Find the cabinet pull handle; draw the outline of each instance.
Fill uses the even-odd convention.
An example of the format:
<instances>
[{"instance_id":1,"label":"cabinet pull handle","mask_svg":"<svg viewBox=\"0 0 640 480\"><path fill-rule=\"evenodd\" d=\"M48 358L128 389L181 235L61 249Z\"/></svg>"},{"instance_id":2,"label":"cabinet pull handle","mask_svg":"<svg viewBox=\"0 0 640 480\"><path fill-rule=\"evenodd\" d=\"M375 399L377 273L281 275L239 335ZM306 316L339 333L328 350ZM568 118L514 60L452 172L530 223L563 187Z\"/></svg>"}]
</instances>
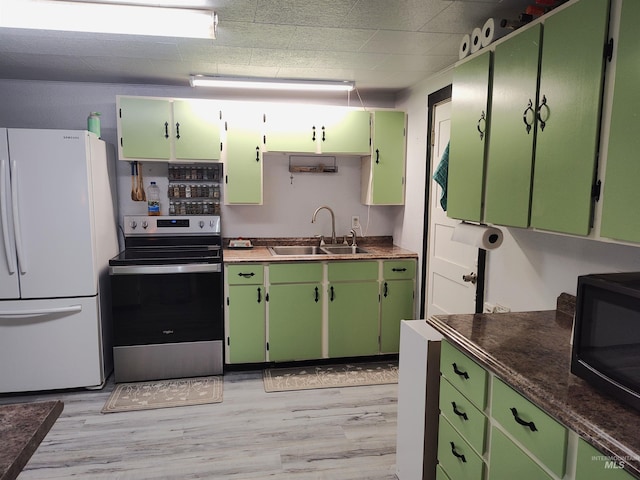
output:
<instances>
[{"instance_id":1,"label":"cabinet pull handle","mask_svg":"<svg viewBox=\"0 0 640 480\"><path fill-rule=\"evenodd\" d=\"M168 127L168 122L165 122L164 126L165 128L165 133L164 137L168 139L169 138Z\"/></svg>"},{"instance_id":2,"label":"cabinet pull handle","mask_svg":"<svg viewBox=\"0 0 640 480\"><path fill-rule=\"evenodd\" d=\"M454 456L459 459L464 463L466 463L466 459L464 455L459 453L455 450L455 444L452 442L450 442L451 447L451 451Z\"/></svg>"},{"instance_id":3,"label":"cabinet pull handle","mask_svg":"<svg viewBox=\"0 0 640 480\"><path fill-rule=\"evenodd\" d=\"M252 272L250 273L238 273L238 276L240 276L244 278L250 278L254 276L256 274Z\"/></svg>"},{"instance_id":4,"label":"cabinet pull handle","mask_svg":"<svg viewBox=\"0 0 640 480\"><path fill-rule=\"evenodd\" d=\"M516 422L521 425L529 428L529 429L534 432L538 430L537 429L533 421L529 422L527 422L521 419L518 414L517 409L512 407L511 409L510 409L513 415Z\"/></svg>"},{"instance_id":5,"label":"cabinet pull handle","mask_svg":"<svg viewBox=\"0 0 640 480\"><path fill-rule=\"evenodd\" d=\"M256 149L256 162L259 162L260 161L259 154L260 153L259 150L259 146L257 146Z\"/></svg>"},{"instance_id":6,"label":"cabinet pull handle","mask_svg":"<svg viewBox=\"0 0 640 480\"><path fill-rule=\"evenodd\" d=\"M179 129L180 125L179 122L176 122L176 138L179 139L180 139L180 133Z\"/></svg>"},{"instance_id":7,"label":"cabinet pull handle","mask_svg":"<svg viewBox=\"0 0 640 480\"><path fill-rule=\"evenodd\" d=\"M315 288L315 302L318 303L319 299L319 290L317 286Z\"/></svg>"},{"instance_id":8,"label":"cabinet pull handle","mask_svg":"<svg viewBox=\"0 0 640 480\"><path fill-rule=\"evenodd\" d=\"M326 139L326 134L325 127L323 126L321 127L322 131L322 141L324 142Z\"/></svg>"},{"instance_id":9,"label":"cabinet pull handle","mask_svg":"<svg viewBox=\"0 0 640 480\"><path fill-rule=\"evenodd\" d=\"M404 272L408 270L405 268L392 268L392 271L395 272Z\"/></svg>"},{"instance_id":10,"label":"cabinet pull handle","mask_svg":"<svg viewBox=\"0 0 640 480\"><path fill-rule=\"evenodd\" d=\"M330 301L334 301L334 288L332 285L330 288Z\"/></svg>"},{"instance_id":11,"label":"cabinet pull handle","mask_svg":"<svg viewBox=\"0 0 640 480\"><path fill-rule=\"evenodd\" d=\"M482 141L483 140L486 129L486 119L485 112L481 110L481 115L478 121L477 125L477 129L480 135L480 140Z\"/></svg>"},{"instance_id":12,"label":"cabinet pull handle","mask_svg":"<svg viewBox=\"0 0 640 480\"><path fill-rule=\"evenodd\" d=\"M538 121L539 121L541 130L543 131L546 125L546 122L549 118L550 114L550 110L548 105L547 104L547 100L545 95L543 95L541 103L538 107L537 110L536 114ZM546 118L543 120L541 115L542 111L544 107L547 113Z\"/></svg>"},{"instance_id":13,"label":"cabinet pull handle","mask_svg":"<svg viewBox=\"0 0 640 480\"><path fill-rule=\"evenodd\" d=\"M379 164L379 157L380 157L379 153L379 149L376 149L376 164Z\"/></svg>"},{"instance_id":14,"label":"cabinet pull handle","mask_svg":"<svg viewBox=\"0 0 640 480\"><path fill-rule=\"evenodd\" d=\"M452 362L453 369L456 374L465 378L465 379L469 379L469 377L468 373L463 371L459 370L455 362L453 364Z\"/></svg>"},{"instance_id":15,"label":"cabinet pull handle","mask_svg":"<svg viewBox=\"0 0 640 480\"><path fill-rule=\"evenodd\" d=\"M384 282L384 291L383 296L386 298L388 295L388 283L386 282Z\"/></svg>"},{"instance_id":16,"label":"cabinet pull handle","mask_svg":"<svg viewBox=\"0 0 640 480\"><path fill-rule=\"evenodd\" d=\"M312 141L316 142L316 127L314 126L312 126Z\"/></svg>"},{"instance_id":17,"label":"cabinet pull handle","mask_svg":"<svg viewBox=\"0 0 640 480\"><path fill-rule=\"evenodd\" d=\"M451 402L451 403L453 407L453 412L458 416L462 418L466 421L468 420L468 417L466 413L458 410L456 405L455 402Z\"/></svg>"},{"instance_id":18,"label":"cabinet pull handle","mask_svg":"<svg viewBox=\"0 0 640 480\"><path fill-rule=\"evenodd\" d=\"M257 303L261 303L262 298L261 291L261 287L257 288L257 294L258 292L257 299Z\"/></svg>"},{"instance_id":19,"label":"cabinet pull handle","mask_svg":"<svg viewBox=\"0 0 640 480\"><path fill-rule=\"evenodd\" d=\"M532 107L533 107L532 101L533 100L529 99L527 108L524 110L523 115L523 122L524 122L527 134L530 134L531 129L536 116L534 111ZM533 118L531 122L530 124L527 117L527 114L530 110L533 115Z\"/></svg>"}]
</instances>

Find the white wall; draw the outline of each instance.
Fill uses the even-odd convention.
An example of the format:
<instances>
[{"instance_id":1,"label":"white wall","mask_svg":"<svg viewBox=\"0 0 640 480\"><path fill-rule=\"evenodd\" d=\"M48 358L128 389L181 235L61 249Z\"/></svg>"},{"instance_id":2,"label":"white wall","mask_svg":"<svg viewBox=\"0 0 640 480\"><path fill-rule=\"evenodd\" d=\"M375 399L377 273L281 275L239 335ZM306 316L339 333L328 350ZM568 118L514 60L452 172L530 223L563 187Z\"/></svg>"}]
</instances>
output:
<instances>
[{"instance_id":1,"label":"white wall","mask_svg":"<svg viewBox=\"0 0 640 480\"><path fill-rule=\"evenodd\" d=\"M352 215L358 215L367 235L392 235L400 207L366 207L360 204L360 159L352 157L337 158L338 174L294 174L293 182L288 171L288 156L267 153L264 166L264 206L222 206L224 236L262 236L285 237L312 236L316 234L331 235L330 216L325 212L321 212L316 223L311 225L311 217L317 206L330 205L336 213L336 231L339 236L349 233ZM85 129L87 115L93 111L101 111L101 137L113 146L117 143L115 95L134 95L188 98L192 97L215 98L208 94L186 87L172 87L145 85L101 84L0 80L0 127ZM129 162L117 162L120 219L124 214L146 214L146 203L132 201L130 197L131 183ZM162 195L166 197L167 175L167 163L144 162L143 169L145 187L153 180L160 185ZM293 102L307 101L320 104L346 104L344 99L320 97L310 98L285 98ZM389 98L363 99L368 107L389 108L395 106ZM262 101L285 100L277 97L259 98L216 96L224 100L249 100ZM167 212L166 200L163 213Z\"/></svg>"}]
</instances>

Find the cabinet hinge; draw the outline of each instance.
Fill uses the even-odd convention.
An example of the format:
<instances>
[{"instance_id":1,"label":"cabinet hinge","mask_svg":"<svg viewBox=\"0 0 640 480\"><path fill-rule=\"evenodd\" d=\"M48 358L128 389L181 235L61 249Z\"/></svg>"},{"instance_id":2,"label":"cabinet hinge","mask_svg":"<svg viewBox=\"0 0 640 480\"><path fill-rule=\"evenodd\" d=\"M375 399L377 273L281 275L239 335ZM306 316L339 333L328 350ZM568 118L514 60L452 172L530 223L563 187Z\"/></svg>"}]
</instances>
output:
<instances>
[{"instance_id":1,"label":"cabinet hinge","mask_svg":"<svg viewBox=\"0 0 640 480\"><path fill-rule=\"evenodd\" d=\"M122 116L121 107L119 110L119 117L122 118Z\"/></svg>"},{"instance_id":2,"label":"cabinet hinge","mask_svg":"<svg viewBox=\"0 0 640 480\"><path fill-rule=\"evenodd\" d=\"M228 175L225 175L225 184L228 184Z\"/></svg>"},{"instance_id":3,"label":"cabinet hinge","mask_svg":"<svg viewBox=\"0 0 640 480\"><path fill-rule=\"evenodd\" d=\"M227 346L230 346L230 337L227 337Z\"/></svg>"},{"instance_id":4,"label":"cabinet hinge","mask_svg":"<svg viewBox=\"0 0 640 480\"><path fill-rule=\"evenodd\" d=\"M121 148L123 145L123 139L124 138L120 137L120 142Z\"/></svg>"},{"instance_id":5,"label":"cabinet hinge","mask_svg":"<svg viewBox=\"0 0 640 480\"><path fill-rule=\"evenodd\" d=\"M269 293L266 293L265 297L265 301L268 302L269 300Z\"/></svg>"},{"instance_id":6,"label":"cabinet hinge","mask_svg":"<svg viewBox=\"0 0 640 480\"><path fill-rule=\"evenodd\" d=\"M612 37L605 45L604 50L604 58L611 62L612 60L613 53L614 49L614 41Z\"/></svg>"},{"instance_id":7,"label":"cabinet hinge","mask_svg":"<svg viewBox=\"0 0 640 480\"><path fill-rule=\"evenodd\" d=\"M269 351L269 346L270 348L269 343L270 342L267 342L266 345L266 350Z\"/></svg>"},{"instance_id":8,"label":"cabinet hinge","mask_svg":"<svg viewBox=\"0 0 640 480\"><path fill-rule=\"evenodd\" d=\"M226 302L227 306L229 306L229 297L227 297Z\"/></svg>"},{"instance_id":9,"label":"cabinet hinge","mask_svg":"<svg viewBox=\"0 0 640 480\"><path fill-rule=\"evenodd\" d=\"M592 190L591 194L592 198L594 198L596 202L600 200L601 188L602 183L601 180L597 180L597 182L592 186Z\"/></svg>"}]
</instances>

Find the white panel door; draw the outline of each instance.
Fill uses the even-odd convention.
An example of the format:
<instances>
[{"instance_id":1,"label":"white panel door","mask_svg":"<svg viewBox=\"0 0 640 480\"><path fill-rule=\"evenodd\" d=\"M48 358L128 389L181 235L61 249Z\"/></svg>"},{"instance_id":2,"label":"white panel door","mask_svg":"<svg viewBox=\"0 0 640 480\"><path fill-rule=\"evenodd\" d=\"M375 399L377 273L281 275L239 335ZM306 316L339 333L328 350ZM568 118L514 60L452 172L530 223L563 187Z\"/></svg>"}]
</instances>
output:
<instances>
[{"instance_id":1,"label":"white panel door","mask_svg":"<svg viewBox=\"0 0 640 480\"><path fill-rule=\"evenodd\" d=\"M8 139L14 192L18 202L17 211L19 228L15 232L19 264L21 297L27 299L97 295L97 275L95 271L93 229L93 201L88 179L87 131L9 129Z\"/></svg>"},{"instance_id":2,"label":"white panel door","mask_svg":"<svg viewBox=\"0 0 640 480\"><path fill-rule=\"evenodd\" d=\"M7 133L6 129L0 129L0 299L14 299L19 298L20 294L19 287L19 282L13 225L10 179L10 171L7 140Z\"/></svg>"},{"instance_id":3,"label":"white panel door","mask_svg":"<svg viewBox=\"0 0 640 480\"><path fill-rule=\"evenodd\" d=\"M435 181L431 180L429 207L429 229L427 295L425 310L428 316L461 313L475 313L476 285L463 280L463 276L477 272L477 248L456 242L451 241L452 232L458 221L448 218L440 204L441 188ZM450 123L451 101L437 105L434 109L434 144L432 148L432 175L439 164L450 138Z\"/></svg>"}]
</instances>

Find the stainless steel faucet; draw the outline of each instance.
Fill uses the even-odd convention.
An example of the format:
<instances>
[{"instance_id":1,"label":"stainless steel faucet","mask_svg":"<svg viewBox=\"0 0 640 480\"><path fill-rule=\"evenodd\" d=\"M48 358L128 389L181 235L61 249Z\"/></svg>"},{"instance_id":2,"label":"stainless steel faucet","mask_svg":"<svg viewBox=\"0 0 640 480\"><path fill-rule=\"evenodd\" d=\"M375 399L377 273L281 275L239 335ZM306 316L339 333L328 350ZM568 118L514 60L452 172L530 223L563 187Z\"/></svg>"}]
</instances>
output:
<instances>
[{"instance_id":1,"label":"stainless steel faucet","mask_svg":"<svg viewBox=\"0 0 640 480\"><path fill-rule=\"evenodd\" d=\"M312 218L311 223L315 223L316 221L316 217L319 211L323 209L325 209L329 211L331 215L332 226L331 241L332 244L337 244L336 234L335 229L335 216L333 210L329 207L325 205L326 206L321 206L317 208L313 214Z\"/></svg>"}]
</instances>

